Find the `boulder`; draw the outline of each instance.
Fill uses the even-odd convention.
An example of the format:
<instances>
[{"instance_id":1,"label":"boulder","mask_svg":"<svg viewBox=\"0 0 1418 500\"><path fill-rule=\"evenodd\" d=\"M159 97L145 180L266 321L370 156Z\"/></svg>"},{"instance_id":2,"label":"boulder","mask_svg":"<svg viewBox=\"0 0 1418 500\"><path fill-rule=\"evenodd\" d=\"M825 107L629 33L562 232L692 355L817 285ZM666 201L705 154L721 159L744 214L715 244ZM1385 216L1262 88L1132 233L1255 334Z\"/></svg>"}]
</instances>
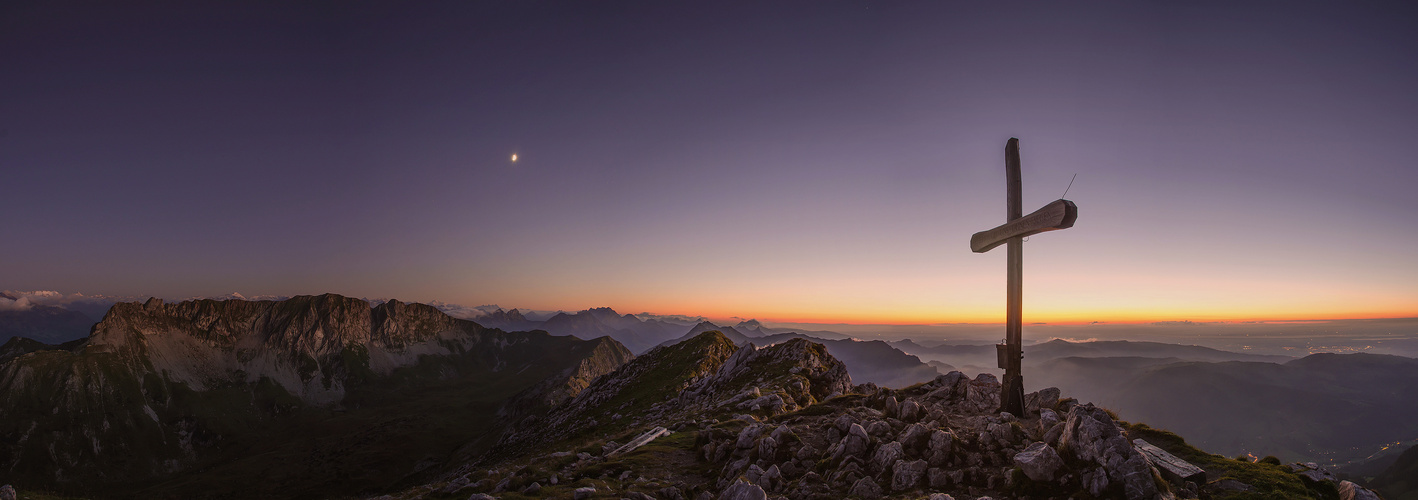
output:
<instances>
[{"instance_id":1,"label":"boulder","mask_svg":"<svg viewBox=\"0 0 1418 500\"><path fill-rule=\"evenodd\" d=\"M1338 488L1341 500L1382 500L1375 492L1346 480L1340 482Z\"/></svg>"},{"instance_id":2,"label":"boulder","mask_svg":"<svg viewBox=\"0 0 1418 500\"><path fill-rule=\"evenodd\" d=\"M1151 465L1147 461L1122 434L1116 423L1106 411L1091 404L1074 406L1065 422L1059 444L1060 450L1078 460L1096 463L1104 469L1110 482L1122 483L1127 498L1151 498L1159 492Z\"/></svg>"},{"instance_id":3,"label":"boulder","mask_svg":"<svg viewBox=\"0 0 1418 500\"><path fill-rule=\"evenodd\" d=\"M777 441L771 436L760 439L758 450L759 458L770 461L775 460L777 452Z\"/></svg>"},{"instance_id":4,"label":"boulder","mask_svg":"<svg viewBox=\"0 0 1418 500\"><path fill-rule=\"evenodd\" d=\"M1055 407L1059 401L1061 393L1060 388L1052 387L1042 389L1038 392L1030 393L1025 396L1025 404L1027 412L1031 413L1038 413L1045 409L1051 409Z\"/></svg>"},{"instance_id":5,"label":"boulder","mask_svg":"<svg viewBox=\"0 0 1418 500\"><path fill-rule=\"evenodd\" d=\"M849 432L851 426L856 422L847 414L842 414L837 417L834 422L835 427L841 432L845 434Z\"/></svg>"},{"instance_id":6,"label":"boulder","mask_svg":"<svg viewBox=\"0 0 1418 500\"><path fill-rule=\"evenodd\" d=\"M853 457L848 457L829 478L829 482L836 486L845 486L859 479L863 476L861 467L858 460Z\"/></svg>"},{"instance_id":7,"label":"boulder","mask_svg":"<svg viewBox=\"0 0 1418 500\"><path fill-rule=\"evenodd\" d=\"M1045 432L1041 438L1042 441L1051 445L1056 445L1063 432L1064 426L1064 422L1057 422L1049 430Z\"/></svg>"},{"instance_id":8,"label":"boulder","mask_svg":"<svg viewBox=\"0 0 1418 500\"><path fill-rule=\"evenodd\" d=\"M836 456L833 458L840 458L843 456L862 457L870 446L871 439L863 428L858 424L852 423L847 436L843 438L839 452L840 456Z\"/></svg>"},{"instance_id":9,"label":"boulder","mask_svg":"<svg viewBox=\"0 0 1418 500\"><path fill-rule=\"evenodd\" d=\"M889 418L897 418L899 406L899 402L895 396L890 396L885 400L884 411L884 415Z\"/></svg>"},{"instance_id":10,"label":"boulder","mask_svg":"<svg viewBox=\"0 0 1418 500\"><path fill-rule=\"evenodd\" d=\"M927 472L927 482L929 487L938 489L947 488L952 484L949 472L940 468L930 468Z\"/></svg>"},{"instance_id":11,"label":"boulder","mask_svg":"<svg viewBox=\"0 0 1418 500\"><path fill-rule=\"evenodd\" d=\"M991 411L999 407L1000 382L993 374L982 373L966 385L967 389L959 404L962 410L970 412L982 412Z\"/></svg>"},{"instance_id":12,"label":"boulder","mask_svg":"<svg viewBox=\"0 0 1418 500\"><path fill-rule=\"evenodd\" d=\"M882 491L879 485L869 477L863 477L854 483L847 494L860 497L864 499L876 499L882 497Z\"/></svg>"},{"instance_id":13,"label":"boulder","mask_svg":"<svg viewBox=\"0 0 1418 500\"><path fill-rule=\"evenodd\" d=\"M931 430L924 425L919 423L912 423L897 437L897 441L901 442L904 448L909 454L916 455L921 455L923 451L929 443L931 435Z\"/></svg>"},{"instance_id":14,"label":"boulder","mask_svg":"<svg viewBox=\"0 0 1418 500\"><path fill-rule=\"evenodd\" d=\"M1108 486L1109 482L1106 471L1101 468L1098 468L1082 474L1080 478L1083 487L1091 494L1096 497L1102 497L1104 492Z\"/></svg>"},{"instance_id":15,"label":"boulder","mask_svg":"<svg viewBox=\"0 0 1418 500\"><path fill-rule=\"evenodd\" d=\"M593 487L583 487L573 490L573 500L583 500L591 498L596 492L596 489Z\"/></svg>"},{"instance_id":16,"label":"boulder","mask_svg":"<svg viewBox=\"0 0 1418 500\"><path fill-rule=\"evenodd\" d=\"M719 496L719 500L767 500L767 495L763 488L754 484L739 480L724 490Z\"/></svg>"},{"instance_id":17,"label":"boulder","mask_svg":"<svg viewBox=\"0 0 1418 500\"><path fill-rule=\"evenodd\" d=\"M891 424L884 421L872 421L866 428L867 433L872 436L879 437L884 437L888 435L892 432Z\"/></svg>"},{"instance_id":18,"label":"boulder","mask_svg":"<svg viewBox=\"0 0 1418 500\"><path fill-rule=\"evenodd\" d=\"M0 500L17 500L17 493L15 489L10 485L6 484L7 485L0 486Z\"/></svg>"},{"instance_id":19,"label":"boulder","mask_svg":"<svg viewBox=\"0 0 1418 500\"><path fill-rule=\"evenodd\" d=\"M794 455L797 460L805 462L814 461L820 457L820 451L809 444L804 444Z\"/></svg>"},{"instance_id":20,"label":"boulder","mask_svg":"<svg viewBox=\"0 0 1418 500\"><path fill-rule=\"evenodd\" d=\"M748 458L742 458L731 462L722 469L721 476L725 478L733 478L748 471L749 469L750 462Z\"/></svg>"},{"instance_id":21,"label":"boulder","mask_svg":"<svg viewBox=\"0 0 1418 500\"><path fill-rule=\"evenodd\" d=\"M955 500L951 495L943 493L932 493L927 500Z\"/></svg>"},{"instance_id":22,"label":"boulder","mask_svg":"<svg viewBox=\"0 0 1418 500\"><path fill-rule=\"evenodd\" d=\"M935 388L925 396L928 401L939 400L947 400L958 399L966 394L969 381L968 377L960 371L951 371L949 373L936 377L929 385Z\"/></svg>"},{"instance_id":23,"label":"boulder","mask_svg":"<svg viewBox=\"0 0 1418 500\"><path fill-rule=\"evenodd\" d=\"M929 463L933 466L940 466L946 464L949 460L953 448L954 438L954 434L948 431L936 430L932 432L929 442Z\"/></svg>"},{"instance_id":24,"label":"boulder","mask_svg":"<svg viewBox=\"0 0 1418 500\"><path fill-rule=\"evenodd\" d=\"M1042 436L1056 424L1062 422L1055 411L1048 409L1043 409L1039 411L1040 416L1038 424L1038 435Z\"/></svg>"},{"instance_id":25,"label":"boulder","mask_svg":"<svg viewBox=\"0 0 1418 500\"><path fill-rule=\"evenodd\" d=\"M1014 463L1022 469L1026 476L1035 481L1046 482L1053 481L1064 466L1063 460L1053 448L1042 442L1037 442L1030 445L1023 451L1017 454L1013 458Z\"/></svg>"},{"instance_id":26,"label":"boulder","mask_svg":"<svg viewBox=\"0 0 1418 500\"><path fill-rule=\"evenodd\" d=\"M897 460L893 466L891 488L895 491L904 491L916 488L921 482L922 478L925 474L927 467L927 462L923 460L905 461L907 460Z\"/></svg>"},{"instance_id":27,"label":"boulder","mask_svg":"<svg viewBox=\"0 0 1418 500\"><path fill-rule=\"evenodd\" d=\"M741 450L747 450L753 448L757 439L764 431L766 426L759 424L754 424L744 428L739 434L736 441L736 447Z\"/></svg>"},{"instance_id":28,"label":"boulder","mask_svg":"<svg viewBox=\"0 0 1418 500\"><path fill-rule=\"evenodd\" d=\"M878 475L888 470L899 460L905 456L902 446L899 442L895 441L882 445L877 449L868 465L868 471L873 475Z\"/></svg>"},{"instance_id":29,"label":"boulder","mask_svg":"<svg viewBox=\"0 0 1418 500\"><path fill-rule=\"evenodd\" d=\"M904 422L914 422L921 417L922 411L920 404L913 400L909 399L900 404L898 419Z\"/></svg>"},{"instance_id":30,"label":"boulder","mask_svg":"<svg viewBox=\"0 0 1418 500\"><path fill-rule=\"evenodd\" d=\"M1317 464L1311 462L1309 463L1295 463L1291 465L1292 470L1296 471L1296 474L1306 477L1313 481L1317 482L1330 481L1338 484L1340 479L1331 472L1318 466Z\"/></svg>"},{"instance_id":31,"label":"boulder","mask_svg":"<svg viewBox=\"0 0 1418 500\"><path fill-rule=\"evenodd\" d=\"M1016 426L1008 423L1002 423L998 424L991 424L989 428L989 432L992 438L1001 445L1006 445L1015 442L1021 438L1016 431Z\"/></svg>"},{"instance_id":32,"label":"boulder","mask_svg":"<svg viewBox=\"0 0 1418 500\"><path fill-rule=\"evenodd\" d=\"M776 443L781 444L799 440L798 436L786 425L779 425L779 427L775 428L770 435Z\"/></svg>"},{"instance_id":33,"label":"boulder","mask_svg":"<svg viewBox=\"0 0 1418 500\"><path fill-rule=\"evenodd\" d=\"M760 477L757 483L766 491L778 491L783 485L783 475L778 466L776 464L770 466Z\"/></svg>"},{"instance_id":34,"label":"boulder","mask_svg":"<svg viewBox=\"0 0 1418 500\"><path fill-rule=\"evenodd\" d=\"M765 471L756 464L751 464L743 475L748 482L756 484L760 484L761 478Z\"/></svg>"}]
</instances>

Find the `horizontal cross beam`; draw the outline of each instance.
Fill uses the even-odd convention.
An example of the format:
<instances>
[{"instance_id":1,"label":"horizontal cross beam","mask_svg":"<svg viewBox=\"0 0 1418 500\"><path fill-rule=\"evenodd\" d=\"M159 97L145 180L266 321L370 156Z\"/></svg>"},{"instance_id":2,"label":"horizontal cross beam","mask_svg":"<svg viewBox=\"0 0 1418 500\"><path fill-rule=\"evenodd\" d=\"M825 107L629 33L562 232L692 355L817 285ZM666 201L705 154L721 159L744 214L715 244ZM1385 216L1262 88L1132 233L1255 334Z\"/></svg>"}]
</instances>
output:
<instances>
[{"instance_id":1,"label":"horizontal cross beam","mask_svg":"<svg viewBox=\"0 0 1418 500\"><path fill-rule=\"evenodd\" d=\"M1077 206L1071 201L1061 199L1053 202L1028 215L1019 218L992 229L975 233L971 238L971 248L973 252L980 253L985 252L1007 242L1010 238L1028 236L1042 232L1072 227L1077 217Z\"/></svg>"}]
</instances>

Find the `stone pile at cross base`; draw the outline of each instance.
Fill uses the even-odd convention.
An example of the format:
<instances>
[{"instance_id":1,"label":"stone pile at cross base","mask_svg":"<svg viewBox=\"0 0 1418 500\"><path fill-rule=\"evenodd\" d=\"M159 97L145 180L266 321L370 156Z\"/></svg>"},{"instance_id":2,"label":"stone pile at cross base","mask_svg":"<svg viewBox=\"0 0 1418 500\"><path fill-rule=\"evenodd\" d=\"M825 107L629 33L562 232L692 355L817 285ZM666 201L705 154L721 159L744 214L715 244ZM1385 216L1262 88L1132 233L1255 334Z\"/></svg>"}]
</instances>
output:
<instances>
[{"instance_id":1,"label":"stone pile at cross base","mask_svg":"<svg viewBox=\"0 0 1418 500\"><path fill-rule=\"evenodd\" d=\"M1096 497L1157 498L1162 490L1148 463L1131 445L1107 411L1060 398L1057 388L1027 395L1028 411L1040 416L1023 421L1007 413L998 413L1000 386L995 376L983 374L972 380L955 371L925 385L902 391L864 387L857 404L831 414L790 419L781 423L752 423L735 434L710 430L708 442L701 448L704 460L719 467L719 485L725 492L748 491L795 499L840 498L843 493L864 498L902 497L915 498L949 490L961 498L1014 497L1020 482L1016 469L1034 483L1064 486L1077 485ZM756 493L721 498L753 498Z\"/></svg>"},{"instance_id":2,"label":"stone pile at cross base","mask_svg":"<svg viewBox=\"0 0 1418 500\"><path fill-rule=\"evenodd\" d=\"M1026 395L1026 419L999 412L1000 382L991 374L970 378L957 371L905 389L888 389L869 384L852 385L841 363L810 342L796 341L758 349L750 345L732 352L712 345L717 361L698 365L693 375L655 403L636 406L616 396L638 388L636 378L655 373L658 353L654 350L592 383L585 393L505 436L507 443L536 443L535 451L516 458L487 460L460 468L441 480L388 498L485 498L514 497L700 500L883 498L919 499L1050 498L1173 499L1207 497L1215 485L1187 481L1168 483L1107 410L1062 397L1054 387ZM672 431L633 451L615 454L624 445L608 439L537 440L537 436L563 436L575 433L556 426L605 426L607 407L618 411L612 421L627 422L622 431L609 432L628 442L659 425Z\"/></svg>"}]
</instances>

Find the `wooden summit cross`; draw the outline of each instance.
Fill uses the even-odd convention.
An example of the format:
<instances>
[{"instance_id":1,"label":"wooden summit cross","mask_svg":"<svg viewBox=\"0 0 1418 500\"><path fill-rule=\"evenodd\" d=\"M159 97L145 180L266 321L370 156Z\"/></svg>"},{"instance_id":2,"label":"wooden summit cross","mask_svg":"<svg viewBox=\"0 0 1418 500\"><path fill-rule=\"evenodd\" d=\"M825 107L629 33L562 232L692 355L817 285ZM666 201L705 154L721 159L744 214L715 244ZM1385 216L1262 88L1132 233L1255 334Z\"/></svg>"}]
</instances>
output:
<instances>
[{"instance_id":1,"label":"wooden summit cross","mask_svg":"<svg viewBox=\"0 0 1418 500\"><path fill-rule=\"evenodd\" d=\"M1001 410L1024 417L1024 396L1021 369L1022 357L1022 245L1024 237L1043 232L1072 227L1077 217L1077 207L1073 202L1063 199L1057 200L1026 216L1022 216L1020 158L1017 138L1010 138L1005 149L1007 192L1007 223L994 228L976 233L971 237L971 250L980 254L1003 244L1007 244L1007 309L1006 344L997 346L999 367L1006 370L1001 392Z\"/></svg>"}]
</instances>

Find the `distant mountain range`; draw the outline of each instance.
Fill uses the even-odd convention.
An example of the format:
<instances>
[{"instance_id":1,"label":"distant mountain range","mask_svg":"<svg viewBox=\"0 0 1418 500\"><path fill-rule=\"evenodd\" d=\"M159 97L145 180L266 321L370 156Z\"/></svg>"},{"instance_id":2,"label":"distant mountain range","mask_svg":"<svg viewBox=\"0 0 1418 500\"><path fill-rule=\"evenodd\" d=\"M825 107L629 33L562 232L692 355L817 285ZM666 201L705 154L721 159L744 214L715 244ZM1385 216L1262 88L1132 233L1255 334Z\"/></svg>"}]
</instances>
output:
<instances>
[{"instance_id":1,"label":"distant mountain range","mask_svg":"<svg viewBox=\"0 0 1418 500\"><path fill-rule=\"evenodd\" d=\"M632 314L621 314L608 307L586 309L575 313L558 312L544 320L535 320L527 317L517 309L506 310L500 309L468 318L486 327L515 331L543 330L555 335L573 335L583 338L609 336L619 341L634 353L643 353L651 348L673 340L691 337L695 334L710 330L719 330L732 339L755 338L784 333L797 333L792 330L765 327L757 320L744 320L734 326L719 326L707 321L693 323L655 319L642 319ZM801 332L809 337L830 340L851 338L849 336L833 332Z\"/></svg>"}]
</instances>

